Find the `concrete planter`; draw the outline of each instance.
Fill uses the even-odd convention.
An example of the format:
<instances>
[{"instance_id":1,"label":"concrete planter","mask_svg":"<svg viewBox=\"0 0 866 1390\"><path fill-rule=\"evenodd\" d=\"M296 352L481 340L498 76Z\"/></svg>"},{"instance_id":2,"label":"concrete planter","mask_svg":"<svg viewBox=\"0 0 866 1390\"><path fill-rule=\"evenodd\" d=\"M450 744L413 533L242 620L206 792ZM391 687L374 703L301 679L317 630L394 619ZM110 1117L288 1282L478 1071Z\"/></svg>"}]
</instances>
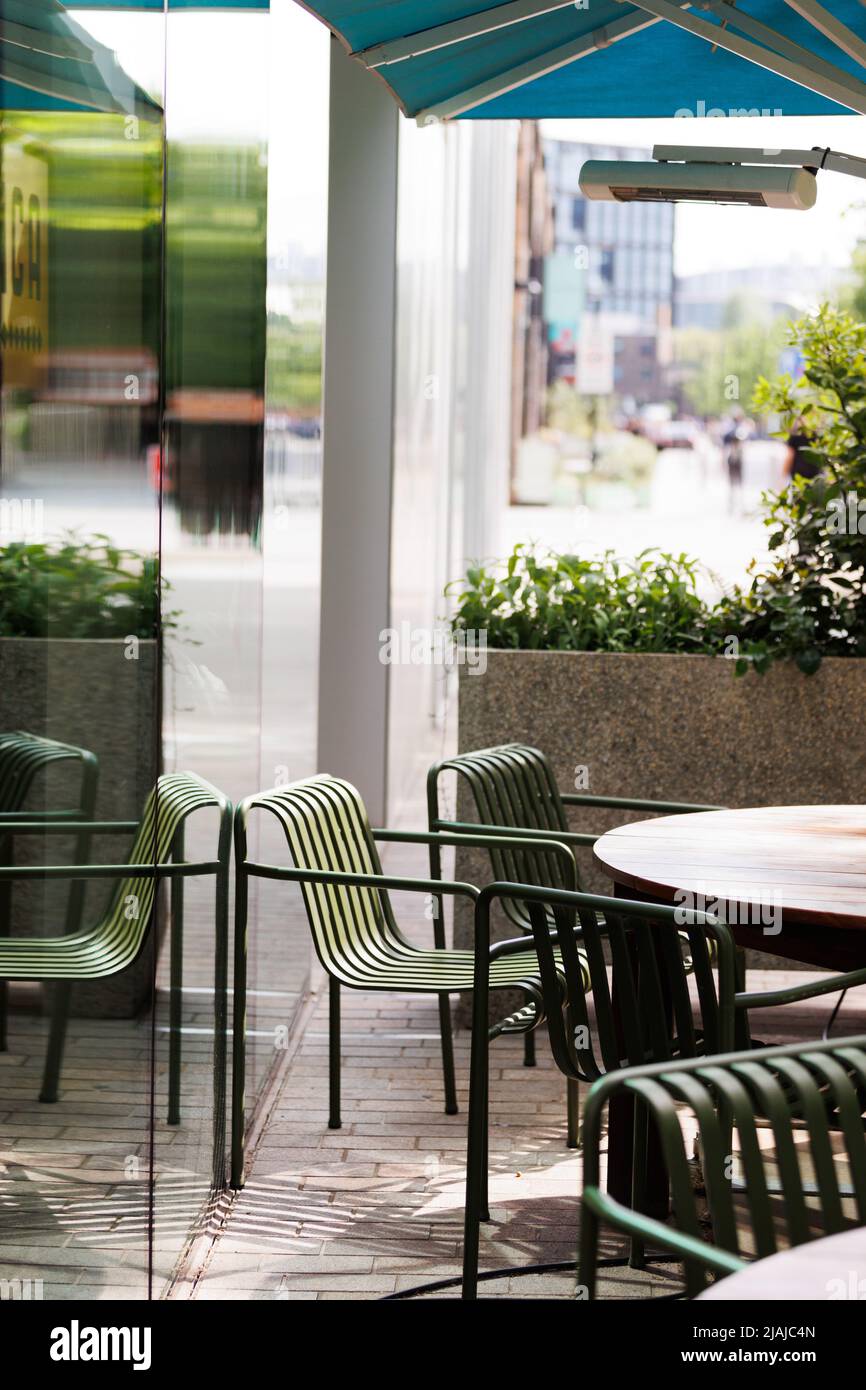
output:
<instances>
[{"instance_id":1,"label":"concrete planter","mask_svg":"<svg viewBox=\"0 0 866 1390\"><path fill-rule=\"evenodd\" d=\"M826 659L815 676L805 677L790 663L775 664L765 676L735 677L732 661L712 656L511 651L491 650L484 675L460 670L458 747L462 751L514 740L541 747L551 760L559 786L598 794L713 803L735 807L781 804L866 802L866 747L859 733L866 707L866 660ZM588 809L572 816L572 829L598 832L641 816ZM460 852L456 877L483 882L490 866L474 852ZM586 853L581 856L582 881L589 890L609 891L610 885ZM470 945L471 931L464 908L455 917L455 943ZM458 806L464 820L475 816L464 796Z\"/></svg>"},{"instance_id":2,"label":"concrete planter","mask_svg":"<svg viewBox=\"0 0 866 1390\"><path fill-rule=\"evenodd\" d=\"M139 641L136 659L127 659L128 645L123 640L0 639L0 730L21 729L86 748L99 758L100 772L96 814L99 819L137 819L157 771L157 642ZM133 1017L149 1000L152 972L151 953L147 950L132 969L105 981L78 984L73 993L73 1012L84 1017ZM13 890L12 934L52 934L62 929L67 889L61 883L16 883ZM63 767L39 774L29 809L76 804L77 780L71 769ZM15 860L20 863L70 862L72 843L63 836L19 838ZM96 862L123 862L129 846L129 837L99 837L92 843ZM92 882L87 887L85 922L94 920L112 890L108 883Z\"/></svg>"}]
</instances>

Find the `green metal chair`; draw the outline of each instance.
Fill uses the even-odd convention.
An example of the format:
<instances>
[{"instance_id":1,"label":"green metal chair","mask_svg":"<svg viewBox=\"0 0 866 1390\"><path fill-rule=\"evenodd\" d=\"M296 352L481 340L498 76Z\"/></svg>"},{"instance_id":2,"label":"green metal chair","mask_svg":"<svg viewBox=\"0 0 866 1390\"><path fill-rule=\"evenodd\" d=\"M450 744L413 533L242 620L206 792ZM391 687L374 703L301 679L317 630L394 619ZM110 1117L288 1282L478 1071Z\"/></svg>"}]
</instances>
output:
<instances>
[{"instance_id":1,"label":"green metal chair","mask_svg":"<svg viewBox=\"0 0 866 1390\"><path fill-rule=\"evenodd\" d=\"M434 948L424 949L413 946L399 930L389 898L389 890L464 897L474 902L479 891L470 884L383 875L376 841L447 845L471 843L490 849L489 837L371 829L360 794L348 782L322 775L251 796L238 805L235 817L236 903L233 1060L232 1185L243 1185L246 959L249 879L256 877L300 884L317 955L329 978L329 1128L340 1128L340 988L444 995L473 988L474 952L445 949L440 920L434 919ZM519 989L528 1001L524 1007L489 1030L485 1015L483 1039L536 1026L542 1018L537 960L531 945L524 940L521 950L491 964L485 979L490 989ZM281 867L248 860L248 824L252 812L262 810L274 816L282 826L294 867ZM442 1035L446 1113L456 1113L457 1106L450 1030ZM561 856L564 880L574 873L571 853L557 843L540 839L521 841L527 847Z\"/></svg>"},{"instance_id":2,"label":"green metal chair","mask_svg":"<svg viewBox=\"0 0 866 1390\"><path fill-rule=\"evenodd\" d=\"M216 878L215 940L215 1136L225 1128L225 1055L228 941L228 877L231 846L231 806L222 793L192 772L163 774L148 797L140 822L4 822L7 834L49 833L134 834L134 841L126 863L0 868L0 881L18 879L120 880L105 912L94 926L54 937L0 938L0 979L70 983L111 977L132 965L143 950L154 922L158 881L167 877L172 884L171 903L172 930L168 1122L179 1123L181 1054L180 1016L182 948L182 885L184 877L213 874ZM220 823L216 858L200 862L183 861L183 831L189 815L206 808L217 808ZM41 1100L56 1100L67 1022L67 1009L59 1008L52 1016Z\"/></svg>"},{"instance_id":3,"label":"green metal chair","mask_svg":"<svg viewBox=\"0 0 866 1390\"><path fill-rule=\"evenodd\" d=\"M98 779L98 760L90 751L26 732L19 731L0 735L0 865L11 863L12 838L3 828L8 822L26 819L38 823L46 821L89 821L93 819ZM25 812L28 795L40 774L50 767L61 763L76 763L80 769L77 805L71 808L55 808ZM73 932L80 926L83 910L85 885L83 881L73 881L69 887L65 920L65 932ZM0 879L0 933L6 934L11 920L12 882ZM0 1051L7 1051L7 984L0 980ZM75 863L86 863L90 849L90 831L85 829L76 834L73 856Z\"/></svg>"},{"instance_id":4,"label":"green metal chair","mask_svg":"<svg viewBox=\"0 0 866 1390\"><path fill-rule=\"evenodd\" d=\"M584 1120L585 1158L578 1281L589 1299L596 1295L600 1227L604 1224L662 1249L683 1262L687 1295L694 1298L706 1285L708 1271L721 1278L782 1249L866 1223L866 1035L821 1043L798 1044L633 1068L604 1076L589 1092ZM673 1224L657 1221L612 1199L600 1186L600 1157L603 1117L610 1100L620 1094L630 1097L659 1135L671 1187ZM707 1203L712 1224L712 1242L706 1239L701 1223L682 1121L685 1112L696 1130ZM737 1132L745 1198L735 1204L732 1177L732 1128ZM796 1123L808 1137L808 1156L815 1183L805 1179L795 1144ZM774 1143L770 1151L760 1143L758 1116L766 1116ZM839 1157L850 1171L851 1190L840 1187ZM831 1148L832 1130L841 1132L842 1153ZM844 1198L852 1197L856 1215L844 1213Z\"/></svg>"},{"instance_id":5,"label":"green metal chair","mask_svg":"<svg viewBox=\"0 0 866 1390\"><path fill-rule=\"evenodd\" d=\"M542 988L542 1009L555 1063L567 1078L593 1083L624 1068L681 1058L708 1057L732 1051L739 1036L747 1047L761 1048L748 1037L749 1011L796 1002L866 982L866 967L779 990L750 993L737 991L737 950L731 929L710 914L629 900L516 884L492 884L478 893L475 917L475 959L464 1253L463 1297L474 1298L479 1278L496 1277L495 1271L478 1276L479 1227L486 1205L488 1058L484 1037L490 973L496 963L525 948L525 938L490 944L490 913L494 901L523 901L530 921ZM634 1131L633 1206L639 1212L646 1202L648 1137L646 1113L639 1108L628 1117ZM629 1263L642 1268L646 1255L638 1231L632 1239ZM691 956L684 958L680 937L685 932ZM694 1004L690 992L690 974L696 987ZM569 1268L568 1262L542 1268ZM606 952L612 966L609 980Z\"/></svg>"},{"instance_id":6,"label":"green metal chair","mask_svg":"<svg viewBox=\"0 0 866 1390\"><path fill-rule=\"evenodd\" d=\"M515 742L485 749L464 752L434 764L426 775L429 830L483 834L493 837L508 836L508 843L495 840L489 851L493 880L565 889L561 856L521 846L520 836L542 836L574 849L593 846L599 835L569 830L566 808L571 806L629 810L662 814L715 810L718 806L560 792L547 756L537 748ZM466 822L444 818L440 805L440 781L445 772L455 772L470 792L478 821ZM568 1147L578 1147L578 1082L568 1082ZM520 932L532 931L524 902L510 899L502 903L506 917ZM430 844L431 878L441 876L441 853L437 843ZM525 1035L524 1065L535 1065L534 1031ZM450 1010L447 996L440 1000L440 1026L444 1032L450 1029ZM440 900L436 905L437 919L442 920L443 905ZM574 887L580 888L580 875L577 867Z\"/></svg>"}]
</instances>

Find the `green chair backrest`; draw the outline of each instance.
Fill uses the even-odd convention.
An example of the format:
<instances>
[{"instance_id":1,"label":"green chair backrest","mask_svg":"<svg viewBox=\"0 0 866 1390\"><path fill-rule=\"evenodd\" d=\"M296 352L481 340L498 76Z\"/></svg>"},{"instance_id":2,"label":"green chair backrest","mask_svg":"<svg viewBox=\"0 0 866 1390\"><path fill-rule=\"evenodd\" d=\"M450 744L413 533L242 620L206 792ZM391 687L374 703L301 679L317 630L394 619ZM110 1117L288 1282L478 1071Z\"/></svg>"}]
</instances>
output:
<instances>
[{"instance_id":1,"label":"green chair backrest","mask_svg":"<svg viewBox=\"0 0 866 1390\"><path fill-rule=\"evenodd\" d=\"M568 823L558 788L547 758L540 750L523 744L513 743L456 755L435 765L428 774L428 810L431 831L440 828L438 781L443 772L454 771L469 790L479 823L510 828L529 828L542 834L546 831L568 831ZM564 880L562 860L555 854L508 845L488 852L494 879L554 888L567 888L573 886ZM509 918L523 928L527 924L519 905L507 899L502 905Z\"/></svg>"},{"instance_id":2,"label":"green chair backrest","mask_svg":"<svg viewBox=\"0 0 866 1390\"><path fill-rule=\"evenodd\" d=\"M297 868L381 875L382 869L362 798L350 783L328 775L319 775L254 795L242 803L242 812L258 807L272 813L282 825L293 862ZM343 966L351 962L353 979L366 962L375 967L377 957L392 944L406 944L395 922L387 891L368 888L302 883L302 895L317 954L326 971L339 978L343 973Z\"/></svg>"},{"instance_id":3,"label":"green chair backrest","mask_svg":"<svg viewBox=\"0 0 866 1390\"><path fill-rule=\"evenodd\" d=\"M93 754L83 749L29 733L17 731L0 735L0 812L15 812L23 808L27 794L36 775L52 763L77 761L95 778L96 760Z\"/></svg>"},{"instance_id":4,"label":"green chair backrest","mask_svg":"<svg viewBox=\"0 0 866 1390\"><path fill-rule=\"evenodd\" d=\"M152 877L136 877L134 866L167 862L175 835L186 818L195 810L221 804L221 798L213 787L193 773L179 772L162 775L148 797L127 861L131 874L119 882L107 910L97 925L81 933L82 942L97 939L106 964L101 974L113 974L132 963L141 950L149 930L156 893L156 880Z\"/></svg>"},{"instance_id":5,"label":"green chair backrest","mask_svg":"<svg viewBox=\"0 0 866 1390\"><path fill-rule=\"evenodd\" d=\"M657 1129L670 1179L675 1227L698 1240L705 1237L689 1157L694 1141L681 1122L686 1114L698 1131L701 1162L715 1245L743 1258L763 1258L780 1250L866 1223L866 1036L812 1044L802 1043L696 1060L668 1068L658 1065L631 1076L627 1071L603 1086L606 1100L619 1087L631 1092L647 1110ZM744 1181L741 1197L732 1183L731 1126L738 1135L737 1151ZM690 1292L698 1292L704 1281L699 1266L686 1261ZM598 1101L594 1098L589 1110L592 1134L599 1126ZM761 1129L770 1130L773 1146L762 1143ZM852 1206L846 1212L843 1187L847 1182ZM813 1185L807 1202L806 1183ZM793 1124L802 1121L798 1134Z\"/></svg>"},{"instance_id":6,"label":"green chair backrest","mask_svg":"<svg viewBox=\"0 0 866 1390\"><path fill-rule=\"evenodd\" d=\"M626 1066L717 1052L733 1046L734 942L726 925L704 926L702 915L642 904L639 912L618 906L615 899L573 893L566 904L551 907L538 901L525 900L543 984L548 1031L555 1059L565 1073L589 1081ZM559 1005L563 973L569 1006L567 1015ZM555 956L550 927L558 928L560 959ZM714 973L715 947L718 952L721 987ZM616 981L616 1002L612 992L609 963ZM683 952L683 935L688 939L689 955ZM690 976L695 983L694 1003L689 984ZM574 925L580 927L580 941L575 941Z\"/></svg>"}]
</instances>

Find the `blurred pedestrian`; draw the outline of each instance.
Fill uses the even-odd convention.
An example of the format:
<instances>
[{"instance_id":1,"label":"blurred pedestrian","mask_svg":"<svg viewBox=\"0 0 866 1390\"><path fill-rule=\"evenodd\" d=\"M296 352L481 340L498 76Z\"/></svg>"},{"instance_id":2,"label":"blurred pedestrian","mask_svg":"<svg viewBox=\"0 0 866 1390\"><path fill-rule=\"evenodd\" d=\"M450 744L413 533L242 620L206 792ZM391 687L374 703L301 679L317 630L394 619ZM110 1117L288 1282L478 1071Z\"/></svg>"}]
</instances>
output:
<instances>
[{"instance_id":1,"label":"blurred pedestrian","mask_svg":"<svg viewBox=\"0 0 866 1390\"><path fill-rule=\"evenodd\" d=\"M786 442L787 452L784 467L784 474L788 478L800 477L810 479L817 477L821 470L819 464L813 459L806 456L806 451L814 448L815 441L802 416L796 420L793 429Z\"/></svg>"},{"instance_id":2,"label":"blurred pedestrian","mask_svg":"<svg viewBox=\"0 0 866 1390\"><path fill-rule=\"evenodd\" d=\"M746 418L740 406L734 408L723 437L723 447L729 485L729 509L742 511L742 492L744 449L745 443L753 435L753 422Z\"/></svg>"}]
</instances>

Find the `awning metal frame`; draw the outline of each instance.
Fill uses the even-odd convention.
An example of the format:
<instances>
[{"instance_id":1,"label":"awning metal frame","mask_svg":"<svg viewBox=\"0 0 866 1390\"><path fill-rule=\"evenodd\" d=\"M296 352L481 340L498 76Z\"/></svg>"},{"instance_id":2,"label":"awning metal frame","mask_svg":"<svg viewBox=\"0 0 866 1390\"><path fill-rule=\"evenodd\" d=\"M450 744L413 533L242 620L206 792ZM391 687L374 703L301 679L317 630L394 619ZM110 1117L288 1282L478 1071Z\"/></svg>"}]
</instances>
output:
<instances>
[{"instance_id":1,"label":"awning metal frame","mask_svg":"<svg viewBox=\"0 0 866 1390\"><path fill-rule=\"evenodd\" d=\"M574 5L574 0L510 0L491 9L399 38L389 40L351 54L369 67L374 68L401 61L445 46L489 33L508 26Z\"/></svg>"},{"instance_id":2,"label":"awning metal frame","mask_svg":"<svg viewBox=\"0 0 866 1390\"><path fill-rule=\"evenodd\" d=\"M777 46L774 51L732 32L730 24L739 25L745 14L732 4L728 6L727 26L713 24L695 15L678 9L668 0L629 0L640 8L674 25L715 46L721 47L744 59L862 114L866 114L866 85L840 69L840 79L829 78L814 65L814 55L802 50L809 60L807 64L785 57L779 50L779 38L783 48L787 41L777 31L767 28Z\"/></svg>"},{"instance_id":3,"label":"awning metal frame","mask_svg":"<svg viewBox=\"0 0 866 1390\"><path fill-rule=\"evenodd\" d=\"M860 114L866 114L866 82L817 55L737 6L736 0L703 0L702 7L724 22L716 24L692 12L690 4L672 0L627 0L631 13L468 88L459 90L416 113L417 123L424 125L452 119L662 21ZM370 68L381 69L419 55L569 7L574 0L510 0L478 14L376 44L352 55ZM786 4L848 56L866 68L866 43L815 0L785 0Z\"/></svg>"},{"instance_id":4,"label":"awning metal frame","mask_svg":"<svg viewBox=\"0 0 866 1390\"><path fill-rule=\"evenodd\" d=\"M866 66L866 43L815 0L785 0L786 4L837 46L842 51L862 65Z\"/></svg>"},{"instance_id":5,"label":"awning metal frame","mask_svg":"<svg viewBox=\"0 0 866 1390\"><path fill-rule=\"evenodd\" d=\"M516 66L470 88L460 91L418 112L415 119L419 125L434 124L460 115L483 103L618 42L659 22L659 18L642 13L633 13Z\"/></svg>"}]
</instances>

